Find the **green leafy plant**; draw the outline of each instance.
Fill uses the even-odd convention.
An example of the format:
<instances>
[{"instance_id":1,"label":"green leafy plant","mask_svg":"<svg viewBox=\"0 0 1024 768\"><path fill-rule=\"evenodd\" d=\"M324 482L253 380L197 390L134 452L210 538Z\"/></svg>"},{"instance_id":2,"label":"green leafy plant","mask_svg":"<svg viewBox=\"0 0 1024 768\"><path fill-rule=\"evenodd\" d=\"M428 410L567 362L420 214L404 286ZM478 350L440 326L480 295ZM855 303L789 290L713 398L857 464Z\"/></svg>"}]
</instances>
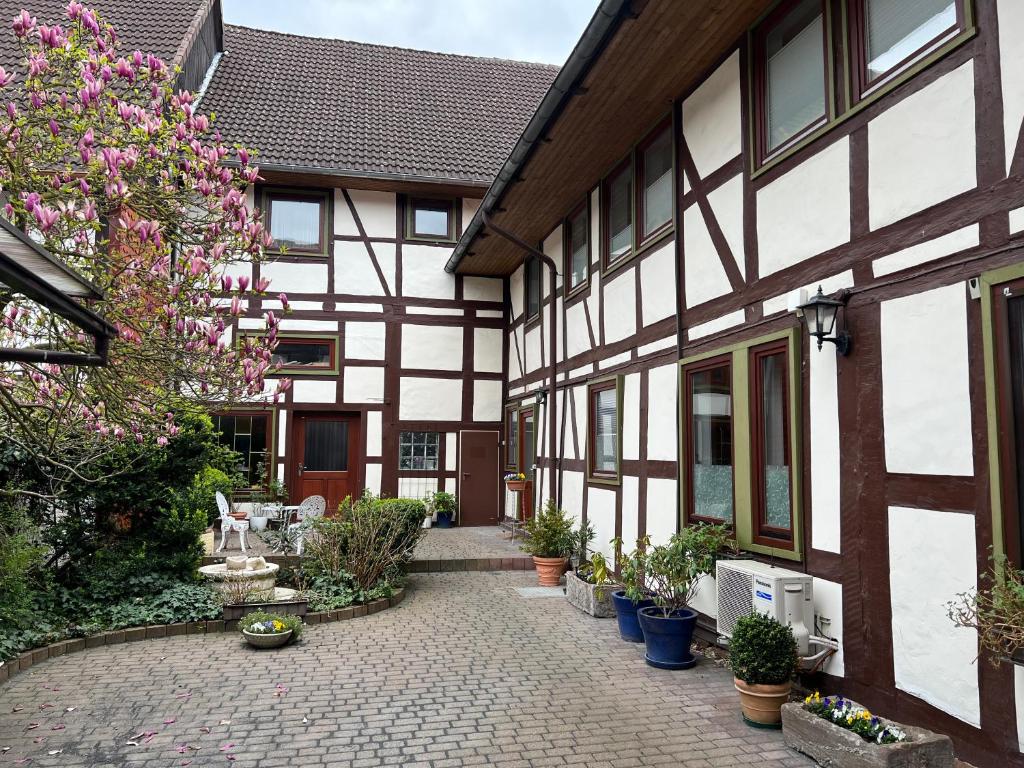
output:
<instances>
[{"instance_id":1,"label":"green leafy plant","mask_svg":"<svg viewBox=\"0 0 1024 768\"><path fill-rule=\"evenodd\" d=\"M551 558L567 558L572 554L574 541L573 530L573 519L563 510L558 508L553 500L549 499L541 510L532 518L527 521L525 528L528 538L520 549L536 557Z\"/></svg>"},{"instance_id":2,"label":"green leafy plant","mask_svg":"<svg viewBox=\"0 0 1024 768\"><path fill-rule=\"evenodd\" d=\"M423 534L422 523L425 516L425 507L422 501L410 499L380 499L367 492L355 502L346 499L340 512L347 536L344 566L360 590L367 592L375 588L381 580L393 582L403 579L406 565L411 561L415 547Z\"/></svg>"},{"instance_id":3,"label":"green leafy plant","mask_svg":"<svg viewBox=\"0 0 1024 768\"><path fill-rule=\"evenodd\" d=\"M596 536L593 526L589 521L580 520L579 526L572 532L572 543L571 560L580 568L584 567L588 559L588 554L590 550L590 545Z\"/></svg>"},{"instance_id":4,"label":"green leafy plant","mask_svg":"<svg viewBox=\"0 0 1024 768\"><path fill-rule=\"evenodd\" d=\"M227 498L231 498L236 485L233 479L225 472L212 466L204 466L195 476L191 485L175 494L175 505L181 508L187 508L203 511L208 525L213 525L220 515L215 493L220 492Z\"/></svg>"},{"instance_id":5,"label":"green leafy plant","mask_svg":"<svg viewBox=\"0 0 1024 768\"><path fill-rule=\"evenodd\" d=\"M264 634L292 630L292 635L289 642L295 642L301 636L304 625L300 617L294 616L282 615L258 611L247 615L239 621L239 630Z\"/></svg>"},{"instance_id":6,"label":"green leafy plant","mask_svg":"<svg viewBox=\"0 0 1024 768\"><path fill-rule=\"evenodd\" d=\"M948 616L957 626L977 630L980 647L987 650L990 663L997 666L1004 661L1019 655L1024 646L1024 572L1014 567L1003 555L994 560L992 569L980 579L981 585L977 590L961 593L947 605Z\"/></svg>"},{"instance_id":7,"label":"green leafy plant","mask_svg":"<svg viewBox=\"0 0 1024 768\"><path fill-rule=\"evenodd\" d=\"M789 681L796 672L798 661L797 645L790 627L782 624L772 617L758 613L754 613L737 620L729 644L730 664L735 677L750 685L760 684L777 685Z\"/></svg>"},{"instance_id":8,"label":"green leafy plant","mask_svg":"<svg viewBox=\"0 0 1024 768\"><path fill-rule=\"evenodd\" d=\"M457 499L453 494L443 491L439 491L434 493L430 499L429 507L438 514L439 518L454 519L457 509Z\"/></svg>"},{"instance_id":9,"label":"green leafy plant","mask_svg":"<svg viewBox=\"0 0 1024 768\"><path fill-rule=\"evenodd\" d=\"M590 560L582 564L577 571L577 576L588 583L600 586L607 584L612 583L605 556L601 552L596 552L591 555Z\"/></svg>"}]
</instances>

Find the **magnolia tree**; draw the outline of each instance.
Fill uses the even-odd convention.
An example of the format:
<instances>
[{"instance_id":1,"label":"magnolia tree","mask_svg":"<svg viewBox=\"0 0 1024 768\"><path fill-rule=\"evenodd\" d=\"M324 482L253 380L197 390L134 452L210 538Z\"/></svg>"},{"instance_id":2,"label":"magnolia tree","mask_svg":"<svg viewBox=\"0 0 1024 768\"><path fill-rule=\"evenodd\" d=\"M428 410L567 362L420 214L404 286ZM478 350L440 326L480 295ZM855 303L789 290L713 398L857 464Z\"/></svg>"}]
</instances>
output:
<instances>
[{"instance_id":1,"label":"magnolia tree","mask_svg":"<svg viewBox=\"0 0 1024 768\"><path fill-rule=\"evenodd\" d=\"M224 331L255 297L267 294L268 280L252 281L253 269L270 241L259 214L248 206L244 189L259 177L245 147L228 145L196 106L193 94L173 91L174 73L161 58L138 51L120 51L114 29L78 2L71 1L61 22L46 26L24 10L11 23L22 50L23 64L11 73L0 67L0 188L4 215L96 286L105 297L90 306L117 329L107 367L91 368L22 363L0 366L0 434L63 479L88 479L90 458L101 454L116 440L164 442L177 431L174 414L191 403L235 402L260 397L278 398L288 380L278 380L272 392L265 384L279 323L273 311L264 313L264 328L232 342ZM28 346L90 353L93 340L61 318L0 286L0 347ZM287 310L287 297L280 295L282 310Z\"/></svg>"}]
</instances>

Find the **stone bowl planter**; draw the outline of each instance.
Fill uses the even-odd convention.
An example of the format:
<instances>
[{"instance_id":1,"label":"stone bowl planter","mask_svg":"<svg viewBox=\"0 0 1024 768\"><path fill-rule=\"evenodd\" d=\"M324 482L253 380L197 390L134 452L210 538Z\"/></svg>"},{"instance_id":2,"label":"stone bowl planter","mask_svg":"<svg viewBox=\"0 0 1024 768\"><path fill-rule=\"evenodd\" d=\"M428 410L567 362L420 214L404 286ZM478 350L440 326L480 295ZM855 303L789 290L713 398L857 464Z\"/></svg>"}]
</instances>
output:
<instances>
[{"instance_id":1,"label":"stone bowl planter","mask_svg":"<svg viewBox=\"0 0 1024 768\"><path fill-rule=\"evenodd\" d=\"M260 649L268 649L281 647L288 643L291 638L293 631L290 629L283 632L273 633L254 633L244 630L242 631L242 635L250 646Z\"/></svg>"},{"instance_id":2,"label":"stone bowl planter","mask_svg":"<svg viewBox=\"0 0 1024 768\"><path fill-rule=\"evenodd\" d=\"M782 706L783 737L787 746L807 755L820 765L831 768L954 768L953 746L949 737L923 729L886 720L907 734L907 741L890 744L876 744L807 711L798 703L787 703Z\"/></svg>"},{"instance_id":3,"label":"stone bowl planter","mask_svg":"<svg viewBox=\"0 0 1024 768\"><path fill-rule=\"evenodd\" d=\"M605 618L614 617L616 613L612 598L612 593L621 587L613 583L601 585L591 584L578 577L574 571L570 570L566 574L566 595L568 602L578 609L597 618Z\"/></svg>"}]
</instances>

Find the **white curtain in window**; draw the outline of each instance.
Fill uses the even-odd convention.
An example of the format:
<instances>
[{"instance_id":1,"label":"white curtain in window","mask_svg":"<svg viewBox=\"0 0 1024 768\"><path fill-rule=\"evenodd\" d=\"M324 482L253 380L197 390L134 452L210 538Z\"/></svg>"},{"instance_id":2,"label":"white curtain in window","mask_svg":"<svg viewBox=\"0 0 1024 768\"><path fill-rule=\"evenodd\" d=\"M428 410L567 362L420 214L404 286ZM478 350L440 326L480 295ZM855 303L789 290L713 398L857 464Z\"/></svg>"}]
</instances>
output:
<instances>
[{"instance_id":1,"label":"white curtain in window","mask_svg":"<svg viewBox=\"0 0 1024 768\"><path fill-rule=\"evenodd\" d=\"M570 287L575 287L586 281L587 269L589 226L587 213L584 209L571 221L571 282Z\"/></svg>"},{"instance_id":2,"label":"white curtain in window","mask_svg":"<svg viewBox=\"0 0 1024 768\"><path fill-rule=\"evenodd\" d=\"M271 202L271 234L276 244L294 248L313 248L318 246L320 241L320 205L319 201L287 200L278 199Z\"/></svg>"},{"instance_id":3,"label":"white curtain in window","mask_svg":"<svg viewBox=\"0 0 1024 768\"><path fill-rule=\"evenodd\" d=\"M768 150L772 150L825 116L825 64L823 34L823 21L818 0L812 0L799 5L784 22L770 32L766 41L767 69L767 108ZM804 24L804 17L809 11L815 13Z\"/></svg>"},{"instance_id":4,"label":"white curtain in window","mask_svg":"<svg viewBox=\"0 0 1024 768\"><path fill-rule=\"evenodd\" d=\"M632 226L631 175L627 169L611 182L609 195L610 259L614 261L628 253L632 246Z\"/></svg>"},{"instance_id":5,"label":"white curtain in window","mask_svg":"<svg viewBox=\"0 0 1024 768\"><path fill-rule=\"evenodd\" d=\"M915 53L957 25L955 0L865 0L867 55L869 76L873 78L890 70Z\"/></svg>"},{"instance_id":6,"label":"white curtain in window","mask_svg":"<svg viewBox=\"0 0 1024 768\"><path fill-rule=\"evenodd\" d=\"M615 389L600 390L595 395L595 451L594 470L605 472L617 472L617 438L618 430L617 395Z\"/></svg>"},{"instance_id":7,"label":"white curtain in window","mask_svg":"<svg viewBox=\"0 0 1024 768\"><path fill-rule=\"evenodd\" d=\"M672 203L672 151L671 134L666 130L661 136L648 146L643 155L644 171L643 231L645 235L654 231L671 219Z\"/></svg>"}]
</instances>

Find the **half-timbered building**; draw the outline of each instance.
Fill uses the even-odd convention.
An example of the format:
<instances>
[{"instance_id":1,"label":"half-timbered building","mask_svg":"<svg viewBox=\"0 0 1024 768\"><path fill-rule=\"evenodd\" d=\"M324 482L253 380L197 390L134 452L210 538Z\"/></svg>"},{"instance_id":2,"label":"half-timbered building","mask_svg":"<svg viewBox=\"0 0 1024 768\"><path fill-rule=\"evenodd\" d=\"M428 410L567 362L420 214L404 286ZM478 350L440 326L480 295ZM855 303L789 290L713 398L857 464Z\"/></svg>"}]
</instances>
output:
<instances>
[{"instance_id":1,"label":"half-timbered building","mask_svg":"<svg viewBox=\"0 0 1024 768\"><path fill-rule=\"evenodd\" d=\"M610 539L663 541L681 527L707 521L729 523L746 555L813 575L816 631L840 641L825 669L825 684L901 721L926 725L953 735L962 757L983 766L1024 765L1024 675L1019 667L978 662L977 637L948 620L945 603L977 585L995 551L1021 563L1022 407L1024 274L1021 122L1024 115L1024 5L1010 0L725 0L703 3L605 1L474 214L446 267L454 275L503 278L507 283L505 463L532 473L533 504L550 497L595 525L598 545L611 555ZM833 343L816 342L799 310L819 289L840 304ZM705 626L714 631L717 593L708 579L697 598Z\"/></svg>"}]
</instances>

